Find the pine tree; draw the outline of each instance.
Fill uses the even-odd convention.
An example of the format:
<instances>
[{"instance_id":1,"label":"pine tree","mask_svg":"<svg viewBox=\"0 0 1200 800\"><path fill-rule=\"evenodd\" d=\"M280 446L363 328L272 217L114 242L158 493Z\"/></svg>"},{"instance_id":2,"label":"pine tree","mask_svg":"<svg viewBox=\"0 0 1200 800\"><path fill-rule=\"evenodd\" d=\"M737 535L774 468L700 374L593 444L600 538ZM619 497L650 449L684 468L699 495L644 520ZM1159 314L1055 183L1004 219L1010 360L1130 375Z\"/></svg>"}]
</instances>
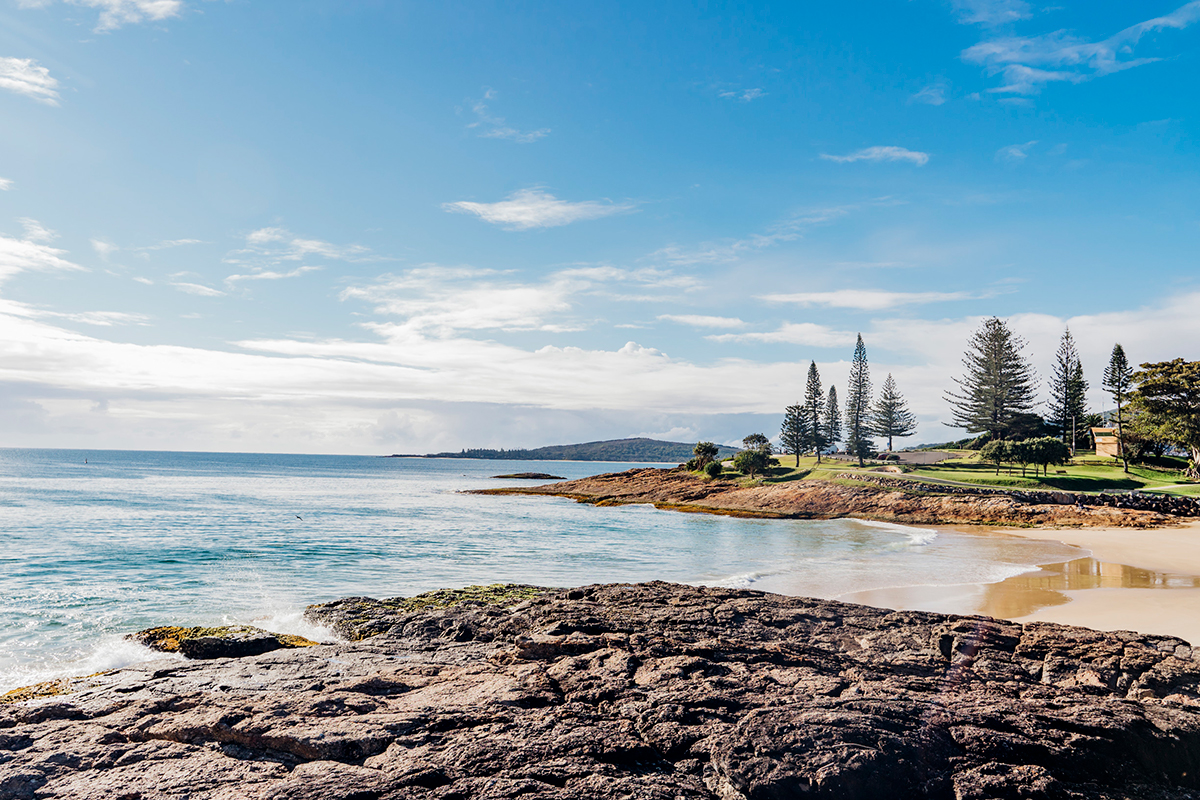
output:
<instances>
[{"instance_id":1,"label":"pine tree","mask_svg":"<svg viewBox=\"0 0 1200 800\"><path fill-rule=\"evenodd\" d=\"M786 407L780 438L785 454L795 455L798 468L800 456L806 449L810 435L804 406L797 404Z\"/></svg>"},{"instance_id":2,"label":"pine tree","mask_svg":"<svg viewBox=\"0 0 1200 800\"><path fill-rule=\"evenodd\" d=\"M830 386L825 409L825 415L824 420L826 445L831 446L842 438L842 431L841 410L835 386Z\"/></svg>"},{"instance_id":3,"label":"pine tree","mask_svg":"<svg viewBox=\"0 0 1200 800\"><path fill-rule=\"evenodd\" d=\"M857 340L850 373L845 418L847 451L858 458L859 466L863 466L865 458L870 456L873 450L871 416L871 388L865 346L860 333Z\"/></svg>"},{"instance_id":4,"label":"pine tree","mask_svg":"<svg viewBox=\"0 0 1200 800\"><path fill-rule=\"evenodd\" d=\"M817 463L820 464L822 451L827 443L823 426L824 410L824 397L818 370L815 361L810 364L807 379L804 402L805 423L809 433L807 446L816 452Z\"/></svg>"},{"instance_id":5,"label":"pine tree","mask_svg":"<svg viewBox=\"0 0 1200 800\"><path fill-rule=\"evenodd\" d=\"M1117 411L1117 427L1118 443L1124 467L1124 472L1129 473L1128 460L1122 438L1123 434L1123 406L1131 389L1133 373L1121 343L1116 343L1112 351L1110 361L1103 374L1102 385L1113 397Z\"/></svg>"},{"instance_id":6,"label":"pine tree","mask_svg":"<svg viewBox=\"0 0 1200 800\"><path fill-rule=\"evenodd\" d=\"M909 409L890 372L881 389L881 394L873 409L874 434L888 438L888 451L893 450L893 437L908 437L916 431L916 418Z\"/></svg>"},{"instance_id":7,"label":"pine tree","mask_svg":"<svg viewBox=\"0 0 1200 800\"><path fill-rule=\"evenodd\" d=\"M1074 451L1075 443L1069 439L1072 435L1073 421L1081 419L1086 414L1086 397L1087 383L1084 378L1082 366L1073 337L1068 328L1063 334L1052 369L1050 384L1050 398L1051 422L1059 427L1064 442L1068 442Z\"/></svg>"},{"instance_id":8,"label":"pine tree","mask_svg":"<svg viewBox=\"0 0 1200 800\"><path fill-rule=\"evenodd\" d=\"M994 317L985 321L971 337L962 361L966 371L962 378L956 379L957 391L946 392L945 398L952 406L954 425L973 433L988 432L993 440L1005 438L1015 417L1031 411L1034 406L1036 373L1023 355L1024 340L1012 332L1004 321Z\"/></svg>"}]
</instances>

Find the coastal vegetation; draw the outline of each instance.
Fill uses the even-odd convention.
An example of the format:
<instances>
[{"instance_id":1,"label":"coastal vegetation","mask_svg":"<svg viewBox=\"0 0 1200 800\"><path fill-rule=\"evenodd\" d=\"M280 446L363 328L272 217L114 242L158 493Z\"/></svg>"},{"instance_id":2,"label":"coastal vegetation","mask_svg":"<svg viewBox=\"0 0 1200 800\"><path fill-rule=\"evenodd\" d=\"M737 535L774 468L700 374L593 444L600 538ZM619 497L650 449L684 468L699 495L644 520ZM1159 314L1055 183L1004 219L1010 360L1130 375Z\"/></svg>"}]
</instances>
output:
<instances>
[{"instance_id":1,"label":"coastal vegetation","mask_svg":"<svg viewBox=\"0 0 1200 800\"><path fill-rule=\"evenodd\" d=\"M694 446L690 443L670 442L641 437L598 441L577 444L557 445L528 449L490 449L472 448L459 451L430 454L420 457L435 458L457 458L507 460L549 460L680 463L689 459ZM735 448L715 445L720 456L730 456L735 452Z\"/></svg>"}]
</instances>

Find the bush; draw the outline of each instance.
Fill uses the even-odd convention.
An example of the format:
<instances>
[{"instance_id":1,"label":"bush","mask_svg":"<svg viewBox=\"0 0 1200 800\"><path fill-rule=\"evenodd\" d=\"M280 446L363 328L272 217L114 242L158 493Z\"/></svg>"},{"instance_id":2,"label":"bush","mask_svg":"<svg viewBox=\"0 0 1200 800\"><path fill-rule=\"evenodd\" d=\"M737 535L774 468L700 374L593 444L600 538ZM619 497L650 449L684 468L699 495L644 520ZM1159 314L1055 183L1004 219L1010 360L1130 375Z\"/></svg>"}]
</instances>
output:
<instances>
[{"instance_id":1,"label":"bush","mask_svg":"<svg viewBox=\"0 0 1200 800\"><path fill-rule=\"evenodd\" d=\"M685 468L690 471L695 471L701 468L701 466L697 458L692 458L685 463Z\"/></svg>"},{"instance_id":2,"label":"bush","mask_svg":"<svg viewBox=\"0 0 1200 800\"><path fill-rule=\"evenodd\" d=\"M752 476L765 470L769 465L770 458L769 453L755 448L738 452L735 456L733 462L737 470L748 476Z\"/></svg>"},{"instance_id":3,"label":"bush","mask_svg":"<svg viewBox=\"0 0 1200 800\"><path fill-rule=\"evenodd\" d=\"M716 478L720 477L723 471L723 466L720 462L714 461L710 461L704 468L704 472L711 478Z\"/></svg>"}]
</instances>

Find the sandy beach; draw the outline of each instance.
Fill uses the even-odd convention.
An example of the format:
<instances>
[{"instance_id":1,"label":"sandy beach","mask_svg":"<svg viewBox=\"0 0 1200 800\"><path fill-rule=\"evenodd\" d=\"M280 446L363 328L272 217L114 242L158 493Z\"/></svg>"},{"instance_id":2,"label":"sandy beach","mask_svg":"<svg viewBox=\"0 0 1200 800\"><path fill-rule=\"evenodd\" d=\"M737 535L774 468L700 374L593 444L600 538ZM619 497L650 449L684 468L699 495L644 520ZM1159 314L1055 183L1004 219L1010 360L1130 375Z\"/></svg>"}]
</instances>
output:
<instances>
[{"instance_id":1,"label":"sandy beach","mask_svg":"<svg viewBox=\"0 0 1200 800\"><path fill-rule=\"evenodd\" d=\"M1105 528L1049 529L997 529L957 528L981 536L1004 536L1057 541L1081 548L1081 557L1072 561L1043 565L1042 569L996 583L941 587L914 587L854 593L838 599L875 605L954 613L976 613L1020 621L1047 621L1106 630L1133 630L1141 633L1177 636L1191 642L1200 642L1200 520L1176 527L1153 529Z\"/></svg>"}]
</instances>

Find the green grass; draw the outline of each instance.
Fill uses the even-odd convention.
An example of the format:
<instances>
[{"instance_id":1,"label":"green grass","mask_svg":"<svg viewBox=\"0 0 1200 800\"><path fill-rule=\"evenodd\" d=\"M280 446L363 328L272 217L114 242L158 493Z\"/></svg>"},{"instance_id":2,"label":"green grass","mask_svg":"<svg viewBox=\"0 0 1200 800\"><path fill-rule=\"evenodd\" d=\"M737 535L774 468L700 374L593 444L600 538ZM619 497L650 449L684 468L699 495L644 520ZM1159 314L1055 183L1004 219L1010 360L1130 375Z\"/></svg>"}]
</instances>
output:
<instances>
[{"instance_id":1,"label":"green grass","mask_svg":"<svg viewBox=\"0 0 1200 800\"><path fill-rule=\"evenodd\" d=\"M875 472L879 465L870 465L861 471L856 464L825 459L818 465L814 457L801 458L797 468L794 457L781 457L782 464L755 478L765 483L779 483L807 479L834 480L837 476L859 474L914 479L931 478L992 488L1024 488L1088 493L1153 489L1160 492L1200 497L1200 484L1189 482L1180 471L1185 464L1182 460L1163 459L1156 467L1132 465L1129 473L1123 472L1121 465L1109 459L1099 458L1089 451L1081 451L1071 465L1050 467L1048 476L1035 475L1031 466L1022 477L1020 468L1003 466L997 476L995 465L979 461L978 453L971 451L951 451L960 457L932 466L906 466L904 474ZM745 478L738 473L726 470L724 478Z\"/></svg>"}]
</instances>

